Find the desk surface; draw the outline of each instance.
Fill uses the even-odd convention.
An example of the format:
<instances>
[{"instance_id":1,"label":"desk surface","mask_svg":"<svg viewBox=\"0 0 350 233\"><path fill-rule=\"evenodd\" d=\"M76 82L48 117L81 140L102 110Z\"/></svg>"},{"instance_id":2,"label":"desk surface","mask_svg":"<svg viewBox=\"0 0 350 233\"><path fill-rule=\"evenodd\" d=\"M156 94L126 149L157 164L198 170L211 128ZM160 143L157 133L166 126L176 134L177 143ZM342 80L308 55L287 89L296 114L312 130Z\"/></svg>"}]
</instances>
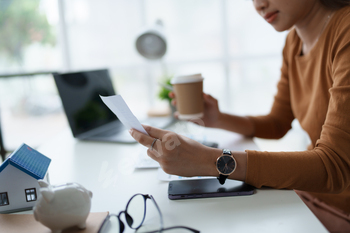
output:
<instances>
[{"instance_id":1,"label":"desk surface","mask_svg":"<svg viewBox=\"0 0 350 233\"><path fill-rule=\"evenodd\" d=\"M140 193L153 195L163 213L165 226L182 225L195 228L203 232L242 232L246 233L253 232L299 232L328 232L292 190L259 189L255 194L250 196L181 200L173 201L168 199L167 194L168 182L158 180L156 169L134 169L134 165L137 159L140 145L136 144L129 145L125 144L80 141L73 138L68 128L49 142L39 147L38 151L51 158L52 160L49 170L51 184L57 184L69 182L78 182L93 192L92 205L92 212L108 211L112 213L118 213L125 208L127 202L133 194ZM219 148L226 148L234 150L257 149L253 141L232 133L220 130L208 129L202 129L206 132L200 132L196 129L198 135L206 134L208 140L217 141L219 134L221 139L219 144ZM158 216L155 209L148 209L146 219ZM134 232L127 228L125 232Z\"/></svg>"}]
</instances>

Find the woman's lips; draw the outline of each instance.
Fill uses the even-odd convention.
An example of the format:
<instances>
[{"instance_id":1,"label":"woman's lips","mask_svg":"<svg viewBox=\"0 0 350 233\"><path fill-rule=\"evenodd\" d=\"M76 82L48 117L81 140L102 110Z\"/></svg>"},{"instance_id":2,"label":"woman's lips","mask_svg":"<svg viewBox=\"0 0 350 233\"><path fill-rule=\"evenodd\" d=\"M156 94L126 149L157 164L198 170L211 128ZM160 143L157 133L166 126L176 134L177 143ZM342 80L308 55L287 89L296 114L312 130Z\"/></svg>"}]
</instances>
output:
<instances>
[{"instance_id":1,"label":"woman's lips","mask_svg":"<svg viewBox=\"0 0 350 233\"><path fill-rule=\"evenodd\" d=\"M265 20L269 23L271 23L275 20L278 15L278 11L276 11L274 12L268 13L264 16Z\"/></svg>"}]
</instances>

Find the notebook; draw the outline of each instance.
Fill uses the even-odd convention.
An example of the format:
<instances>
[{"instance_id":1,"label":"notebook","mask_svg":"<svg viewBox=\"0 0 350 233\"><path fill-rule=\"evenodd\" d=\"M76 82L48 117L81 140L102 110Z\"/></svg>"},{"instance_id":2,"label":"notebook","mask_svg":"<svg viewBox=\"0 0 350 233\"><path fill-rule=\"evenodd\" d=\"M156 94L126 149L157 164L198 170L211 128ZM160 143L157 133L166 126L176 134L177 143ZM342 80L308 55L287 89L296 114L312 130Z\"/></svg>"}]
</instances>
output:
<instances>
[{"instance_id":1,"label":"notebook","mask_svg":"<svg viewBox=\"0 0 350 233\"><path fill-rule=\"evenodd\" d=\"M99 70L95 70L65 73L54 73L53 75L62 103L71 130L74 137L81 140L102 141L128 143L134 143L136 142L130 135L128 131L118 118L114 114L102 101L100 96L109 96L117 94L114 89L108 69L101 69ZM167 119L167 121L162 125L149 124L163 128L171 121ZM153 121L142 121L146 124Z\"/></svg>"}]
</instances>

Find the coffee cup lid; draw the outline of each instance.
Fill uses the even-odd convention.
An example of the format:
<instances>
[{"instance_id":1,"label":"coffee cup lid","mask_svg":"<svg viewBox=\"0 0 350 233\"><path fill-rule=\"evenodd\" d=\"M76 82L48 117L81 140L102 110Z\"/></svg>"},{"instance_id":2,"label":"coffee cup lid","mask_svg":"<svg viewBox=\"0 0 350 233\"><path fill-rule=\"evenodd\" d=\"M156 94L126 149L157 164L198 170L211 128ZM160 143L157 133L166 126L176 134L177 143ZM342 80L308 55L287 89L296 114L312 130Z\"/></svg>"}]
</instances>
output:
<instances>
[{"instance_id":1,"label":"coffee cup lid","mask_svg":"<svg viewBox=\"0 0 350 233\"><path fill-rule=\"evenodd\" d=\"M201 82L204 79L201 74L202 73L197 73L199 74L187 75L176 76L171 80L171 84L175 84L186 83Z\"/></svg>"}]
</instances>

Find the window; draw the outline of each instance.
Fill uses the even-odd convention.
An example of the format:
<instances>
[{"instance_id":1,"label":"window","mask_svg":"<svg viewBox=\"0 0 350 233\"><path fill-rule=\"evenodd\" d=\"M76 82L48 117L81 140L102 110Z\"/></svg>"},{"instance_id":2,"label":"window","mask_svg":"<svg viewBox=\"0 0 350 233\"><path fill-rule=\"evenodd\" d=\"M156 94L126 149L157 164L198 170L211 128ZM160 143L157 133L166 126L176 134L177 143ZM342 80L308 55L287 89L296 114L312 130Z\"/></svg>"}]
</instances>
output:
<instances>
[{"instance_id":1,"label":"window","mask_svg":"<svg viewBox=\"0 0 350 233\"><path fill-rule=\"evenodd\" d=\"M16 149L20 142L24 141L35 148L47 139L61 131L67 124L63 110L60 105L60 101L55 86L54 82L50 74L30 75L37 73L49 73L53 71L61 70L63 65L62 48L62 41L59 36L59 13L57 4L62 1L42 0L33 0L29 1L23 0L0 0L0 98L1 128L4 145L3 149L10 152ZM53 132L51 126L56 126L58 122L57 132ZM14 92L4 91L10 89ZM20 74L17 76L12 76L16 74Z\"/></svg>"},{"instance_id":2,"label":"window","mask_svg":"<svg viewBox=\"0 0 350 233\"><path fill-rule=\"evenodd\" d=\"M0 206L2 206L9 205L8 196L7 192L3 192L5 193L0 193Z\"/></svg>"},{"instance_id":3,"label":"window","mask_svg":"<svg viewBox=\"0 0 350 233\"><path fill-rule=\"evenodd\" d=\"M25 190L26 200L28 202L36 201L37 199L36 189L34 188L30 188L32 189L27 189Z\"/></svg>"},{"instance_id":4,"label":"window","mask_svg":"<svg viewBox=\"0 0 350 233\"><path fill-rule=\"evenodd\" d=\"M123 1L103 0L104 4L91 0L65 0L63 11L66 17L66 23L65 27L70 58L70 68L76 70L109 67L118 93L122 95L132 110L138 117L156 103L157 82L163 77L178 74L202 73L205 78L204 91L212 95L219 100L220 110L240 114L265 114L270 110L276 90L276 85L280 77L281 53L287 32L278 33L256 13L252 1L206 0L133 0ZM145 61L137 52L134 45L139 31L146 26L153 25L157 19L162 20L164 27L164 33L167 39L167 52L161 61Z\"/></svg>"},{"instance_id":5,"label":"window","mask_svg":"<svg viewBox=\"0 0 350 233\"><path fill-rule=\"evenodd\" d=\"M0 26L0 56L0 66L1 74L30 72L41 70L55 70L60 69L62 65L61 52L61 44L58 38L58 13L56 1L40 0L33 0L29 1L21 0L13 0L9 1L1 1L0 8L1 23Z\"/></svg>"},{"instance_id":6,"label":"window","mask_svg":"<svg viewBox=\"0 0 350 233\"><path fill-rule=\"evenodd\" d=\"M14 151L23 140L29 145L34 148L38 147L43 142L54 135L58 134L63 129L68 126L55 85L52 75L46 74L13 77L9 78L0 78L0 98L1 128L4 144L4 148L8 151Z\"/></svg>"}]
</instances>

